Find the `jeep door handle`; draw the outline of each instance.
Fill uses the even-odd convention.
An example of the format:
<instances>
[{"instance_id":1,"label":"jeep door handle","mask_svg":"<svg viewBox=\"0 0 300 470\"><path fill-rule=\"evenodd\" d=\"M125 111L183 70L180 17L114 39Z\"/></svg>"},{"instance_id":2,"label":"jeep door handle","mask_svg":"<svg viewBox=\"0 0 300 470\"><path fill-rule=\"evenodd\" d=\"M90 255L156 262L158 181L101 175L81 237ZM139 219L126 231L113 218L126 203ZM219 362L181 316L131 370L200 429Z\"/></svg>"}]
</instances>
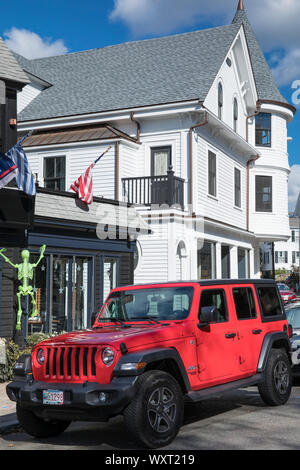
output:
<instances>
[{"instance_id":1,"label":"jeep door handle","mask_svg":"<svg viewBox=\"0 0 300 470\"><path fill-rule=\"evenodd\" d=\"M230 339L232 339L236 337L236 333L228 333L230 334L225 334L225 338Z\"/></svg>"},{"instance_id":2,"label":"jeep door handle","mask_svg":"<svg viewBox=\"0 0 300 470\"><path fill-rule=\"evenodd\" d=\"M255 335L257 335L263 332L262 331L261 329L254 329L253 331L252 329L252 333Z\"/></svg>"}]
</instances>

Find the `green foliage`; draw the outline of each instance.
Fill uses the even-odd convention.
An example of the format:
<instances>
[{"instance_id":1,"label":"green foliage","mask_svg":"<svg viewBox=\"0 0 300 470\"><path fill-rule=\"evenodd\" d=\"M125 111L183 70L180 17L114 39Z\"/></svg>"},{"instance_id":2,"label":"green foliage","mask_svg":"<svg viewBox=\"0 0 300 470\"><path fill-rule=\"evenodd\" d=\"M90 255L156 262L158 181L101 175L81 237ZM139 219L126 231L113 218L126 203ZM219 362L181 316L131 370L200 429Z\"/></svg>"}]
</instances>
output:
<instances>
[{"instance_id":1,"label":"green foliage","mask_svg":"<svg viewBox=\"0 0 300 470\"><path fill-rule=\"evenodd\" d=\"M27 346L22 349L15 343L11 340L6 340L6 365L0 365L0 383L6 382L12 380L13 376L13 370L18 358L23 354L31 354L32 350L36 344L50 337L51 336L43 333L35 333L26 338Z\"/></svg>"}]
</instances>

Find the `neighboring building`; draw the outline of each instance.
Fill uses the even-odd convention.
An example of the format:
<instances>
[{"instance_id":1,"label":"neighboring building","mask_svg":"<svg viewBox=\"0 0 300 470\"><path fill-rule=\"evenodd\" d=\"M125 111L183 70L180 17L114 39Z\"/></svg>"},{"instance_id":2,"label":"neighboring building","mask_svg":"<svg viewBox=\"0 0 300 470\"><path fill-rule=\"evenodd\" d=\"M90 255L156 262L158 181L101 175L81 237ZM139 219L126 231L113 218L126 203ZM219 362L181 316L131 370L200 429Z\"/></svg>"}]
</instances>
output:
<instances>
[{"instance_id":1,"label":"neighboring building","mask_svg":"<svg viewBox=\"0 0 300 470\"><path fill-rule=\"evenodd\" d=\"M12 241L7 237L1 237L1 244L7 247L6 255L16 264L21 262L21 249L27 246L31 254L30 262L34 263L38 260L40 247L45 243L47 247L44 258L35 271L31 284L34 288L39 318L29 319L28 329L29 333L40 331L53 333L81 329L90 327L93 315L97 311L112 288L133 283L133 269L135 246L135 240L128 237L127 204L120 206L117 202L96 197L89 210L84 211L81 205L76 202L75 195L67 192L59 192L39 187L35 201L34 218L25 240L21 239ZM0 257L0 327L1 337L10 337L14 336L15 316L11 314L17 310L17 300L16 295L18 283L16 276L16 270L6 263ZM98 238L97 234L106 230L102 214L110 214L110 227L119 233L118 239L107 240ZM140 225L141 231L147 230L147 226ZM28 309L31 313L31 304Z\"/></svg>"},{"instance_id":2,"label":"neighboring building","mask_svg":"<svg viewBox=\"0 0 300 470\"><path fill-rule=\"evenodd\" d=\"M18 95L19 117L18 128L20 136L33 129L35 133L23 143L33 172L37 173L40 186L57 190L68 190L69 186L109 144L113 148L94 170L95 195L135 204L143 220L149 224L152 234L140 234L135 257L135 282L152 282L178 279L260 277L260 246L262 242L287 241L290 235L288 213L288 198L287 179L290 171L287 150L287 125L293 118L296 109L288 104L278 89L240 1L234 20L230 25L178 35L129 43L60 56L31 60L15 55L32 82Z\"/></svg>"},{"instance_id":3,"label":"neighboring building","mask_svg":"<svg viewBox=\"0 0 300 470\"><path fill-rule=\"evenodd\" d=\"M271 243L262 243L262 271L264 276L269 277L269 275L273 270L273 256L274 258L274 265L275 271L280 270L291 271L293 267L299 268L299 223L300 217L291 216L289 220L290 222L290 236L287 241L275 242L273 247Z\"/></svg>"},{"instance_id":4,"label":"neighboring building","mask_svg":"<svg viewBox=\"0 0 300 470\"><path fill-rule=\"evenodd\" d=\"M90 327L93 317L112 288L133 283L134 257L136 251L137 223L139 227L139 233L148 233L148 227L133 210L129 211L126 202L121 205L114 200L114 191L108 191L108 197L94 198L93 204L87 208L77 200L74 193L64 191L65 170L61 158L50 158L45 165L46 172L43 184L47 188L37 188L37 197L31 197L14 187L0 189L0 247L6 247L6 256L16 265L22 262L21 249L28 248L31 254L30 262L35 263L39 257L39 250L43 243L47 245L45 257L34 272L33 279L28 280L34 289L37 306L38 317L24 322L22 333L40 331L53 333ZM0 38L0 145L3 153L17 143L17 91L20 98L35 87L19 65L14 56ZM19 283L17 270L0 258L0 337L7 338L13 337L18 343L22 341L21 334L16 331L17 295ZM136 145L134 139L107 126L101 126L101 137L124 142L124 146L129 145ZM80 174L80 164L77 172L74 167L74 181ZM29 302L29 314L32 307Z\"/></svg>"}]
</instances>

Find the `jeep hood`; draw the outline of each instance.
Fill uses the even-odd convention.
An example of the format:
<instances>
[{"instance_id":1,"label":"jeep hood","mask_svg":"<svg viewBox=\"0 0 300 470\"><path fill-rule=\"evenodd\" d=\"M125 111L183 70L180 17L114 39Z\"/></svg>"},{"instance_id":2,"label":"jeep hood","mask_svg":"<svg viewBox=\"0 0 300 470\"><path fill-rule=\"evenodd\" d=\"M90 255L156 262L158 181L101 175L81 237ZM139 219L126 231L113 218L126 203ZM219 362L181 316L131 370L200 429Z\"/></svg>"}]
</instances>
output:
<instances>
[{"instance_id":1,"label":"jeep hood","mask_svg":"<svg viewBox=\"0 0 300 470\"><path fill-rule=\"evenodd\" d=\"M174 322L169 324L150 324L134 325L128 328L123 328L118 325L109 326L101 328L96 328L87 330L68 333L46 340L38 344L45 346L57 346L62 345L66 346L71 345L85 346L112 345L118 349L121 343L125 343L128 349L137 347L148 344L171 340L184 336L181 323Z\"/></svg>"}]
</instances>

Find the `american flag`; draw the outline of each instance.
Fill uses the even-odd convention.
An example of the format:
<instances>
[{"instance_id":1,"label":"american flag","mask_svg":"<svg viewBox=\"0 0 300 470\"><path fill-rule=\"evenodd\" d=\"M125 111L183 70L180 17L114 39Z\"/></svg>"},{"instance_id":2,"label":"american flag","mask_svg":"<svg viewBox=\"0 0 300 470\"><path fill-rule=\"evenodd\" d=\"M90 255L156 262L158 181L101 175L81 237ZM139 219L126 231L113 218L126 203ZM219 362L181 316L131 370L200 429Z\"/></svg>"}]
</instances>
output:
<instances>
[{"instance_id":1,"label":"american flag","mask_svg":"<svg viewBox=\"0 0 300 470\"><path fill-rule=\"evenodd\" d=\"M74 191L78 196L78 198L84 202L87 206L93 202L93 183L92 170L97 162L113 147L109 147L103 154L98 157L76 181L69 188Z\"/></svg>"}]
</instances>

